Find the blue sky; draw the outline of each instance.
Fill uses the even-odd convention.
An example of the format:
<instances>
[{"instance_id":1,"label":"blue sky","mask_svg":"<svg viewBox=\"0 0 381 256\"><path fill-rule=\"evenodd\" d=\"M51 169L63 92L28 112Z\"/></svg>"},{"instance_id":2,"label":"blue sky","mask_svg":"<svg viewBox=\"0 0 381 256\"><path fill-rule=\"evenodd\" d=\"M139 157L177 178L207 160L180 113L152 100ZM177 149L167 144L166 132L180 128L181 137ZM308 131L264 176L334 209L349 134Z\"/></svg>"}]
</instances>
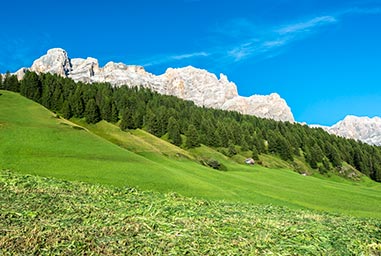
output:
<instances>
[{"instance_id":1,"label":"blue sky","mask_svg":"<svg viewBox=\"0 0 381 256\"><path fill-rule=\"evenodd\" d=\"M236 84L241 95L278 93L287 101L297 121L312 124L332 125L349 114L364 116L381 116L381 0L344 1L308 0L257 0L244 0L224 1L210 0L112 1L42 1L20 1L3 1L1 5L0 60L0 72L14 71L23 66L30 66L34 60L51 48L58 47L66 49L71 57L94 57L99 59L101 66L111 60L132 64L143 65L150 73L161 74L169 67L193 66L206 69L216 74L223 73Z\"/></svg>"}]
</instances>

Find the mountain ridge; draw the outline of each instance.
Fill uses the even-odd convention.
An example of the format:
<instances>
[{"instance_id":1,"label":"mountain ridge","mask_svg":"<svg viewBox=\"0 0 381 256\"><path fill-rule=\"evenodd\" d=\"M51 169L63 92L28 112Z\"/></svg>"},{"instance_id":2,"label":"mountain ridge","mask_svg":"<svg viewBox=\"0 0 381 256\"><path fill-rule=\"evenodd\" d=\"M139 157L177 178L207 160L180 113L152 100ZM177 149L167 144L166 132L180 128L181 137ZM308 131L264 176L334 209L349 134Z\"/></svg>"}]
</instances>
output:
<instances>
[{"instance_id":1,"label":"mountain ridge","mask_svg":"<svg viewBox=\"0 0 381 256\"><path fill-rule=\"evenodd\" d=\"M253 95L249 97L239 96L236 84L228 80L227 76L221 73L218 78L215 74L211 73L206 70L189 66L181 68L168 68L164 74L159 75L155 75L148 72L141 66L129 65L122 63L108 62L105 66L101 67L97 59L90 57L85 59L79 58L70 59L66 51L60 48L54 48L47 51L47 54L35 60L30 68L21 68L15 73L20 81L27 70L39 73L50 73L71 78L77 82L93 83L94 82L108 82L115 86L127 85L131 87L140 86L151 89L159 93L163 94L176 96L183 99L193 101L196 105L226 110L235 111L245 114L282 121L295 122L294 118L290 108L285 101L276 92L269 95Z\"/></svg>"},{"instance_id":2,"label":"mountain ridge","mask_svg":"<svg viewBox=\"0 0 381 256\"><path fill-rule=\"evenodd\" d=\"M339 136L347 138L352 139L358 140L372 145L381 146L381 118L377 116L371 118L367 116L361 116L347 115L344 119L339 121L335 124L331 126L311 125L312 127L316 127L321 128L330 133Z\"/></svg>"}]
</instances>

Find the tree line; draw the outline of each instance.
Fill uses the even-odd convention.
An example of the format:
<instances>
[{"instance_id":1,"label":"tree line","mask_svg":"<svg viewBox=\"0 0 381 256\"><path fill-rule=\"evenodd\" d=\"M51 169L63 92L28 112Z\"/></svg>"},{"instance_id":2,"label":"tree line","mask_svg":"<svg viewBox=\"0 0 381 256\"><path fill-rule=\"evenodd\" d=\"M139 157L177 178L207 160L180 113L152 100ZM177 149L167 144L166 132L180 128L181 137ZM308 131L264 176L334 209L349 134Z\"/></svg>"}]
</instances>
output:
<instances>
[{"instance_id":1,"label":"tree line","mask_svg":"<svg viewBox=\"0 0 381 256\"><path fill-rule=\"evenodd\" d=\"M334 168L340 169L344 161L375 181L381 181L381 148L350 139L346 139L330 134L319 128L311 128L303 124L276 121L242 114L237 112L212 109L196 106L193 102L179 99L173 96L162 95L147 89L139 87L128 88L128 86L114 87L107 83L95 83L91 85L50 74L38 74L28 71L22 80L18 81L16 76L7 72L4 78L0 80L0 89L14 91L37 102L68 119L73 117L83 118L89 123L96 123L102 120L118 124L122 130L143 129L158 137L165 136L172 143L178 146L189 148L197 147L201 144L216 148L228 156L232 156L239 151L250 151L254 159L258 159L259 154L274 154L287 161L293 162L295 157L301 156L314 169L318 169L322 174Z\"/></svg>"}]
</instances>

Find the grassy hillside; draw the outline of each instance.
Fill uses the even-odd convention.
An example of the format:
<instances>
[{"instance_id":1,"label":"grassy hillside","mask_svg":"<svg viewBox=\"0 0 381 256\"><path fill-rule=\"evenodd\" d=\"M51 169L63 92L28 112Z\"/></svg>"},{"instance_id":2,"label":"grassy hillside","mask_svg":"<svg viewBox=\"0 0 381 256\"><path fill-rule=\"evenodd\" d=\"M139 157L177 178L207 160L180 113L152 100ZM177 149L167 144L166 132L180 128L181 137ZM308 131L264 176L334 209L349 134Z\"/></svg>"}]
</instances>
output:
<instances>
[{"instance_id":1,"label":"grassy hillside","mask_svg":"<svg viewBox=\"0 0 381 256\"><path fill-rule=\"evenodd\" d=\"M0 169L8 169L20 172L107 185L138 187L143 190L153 190L163 192L176 192L183 195L207 199L214 199L235 202L241 201L256 204L268 204L298 208L308 208L357 216L381 218L381 185L373 182L366 183L340 182L310 177L305 177L287 169L271 169L258 166L251 167L235 163L212 149L203 146L190 152L183 151L140 130L130 133L122 132L112 125L102 122L89 128L93 133L62 119L56 118L54 114L37 104L14 93L1 91L0 102ZM220 172L203 166L193 159L200 155L206 156L209 154L221 161L229 167L229 172Z\"/></svg>"},{"instance_id":2,"label":"grassy hillside","mask_svg":"<svg viewBox=\"0 0 381 256\"><path fill-rule=\"evenodd\" d=\"M22 175L7 171L0 171L0 254L9 255L17 254L40 255L162 255L281 255L378 255L381 250L381 242L380 238L381 226L380 220L338 216L306 210L291 210L285 207L269 206L255 206L245 203L214 202L183 197L173 193L169 194L150 192L143 192L130 188L119 188L64 181L27 175Z\"/></svg>"}]
</instances>

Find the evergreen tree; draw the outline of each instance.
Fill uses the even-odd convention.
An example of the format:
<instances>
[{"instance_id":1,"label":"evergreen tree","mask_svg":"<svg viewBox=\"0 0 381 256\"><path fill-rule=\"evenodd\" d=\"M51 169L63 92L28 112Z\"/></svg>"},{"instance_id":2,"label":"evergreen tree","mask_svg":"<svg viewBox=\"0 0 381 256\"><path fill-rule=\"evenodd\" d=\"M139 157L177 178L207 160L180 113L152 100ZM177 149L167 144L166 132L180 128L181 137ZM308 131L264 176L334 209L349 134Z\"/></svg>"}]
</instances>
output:
<instances>
[{"instance_id":1,"label":"evergreen tree","mask_svg":"<svg viewBox=\"0 0 381 256\"><path fill-rule=\"evenodd\" d=\"M41 102L42 90L42 84L40 80L38 75L34 72L27 71L21 83L20 88L20 93L24 96L37 102Z\"/></svg>"},{"instance_id":2,"label":"evergreen tree","mask_svg":"<svg viewBox=\"0 0 381 256\"><path fill-rule=\"evenodd\" d=\"M90 99L86 104L85 115L86 122L90 124L94 124L100 121L101 120L101 116L99 108L94 99Z\"/></svg>"},{"instance_id":3,"label":"evergreen tree","mask_svg":"<svg viewBox=\"0 0 381 256\"><path fill-rule=\"evenodd\" d=\"M120 128L125 131L127 130L136 129L135 124L133 117L133 113L127 109L126 110L123 114L122 119L120 123Z\"/></svg>"},{"instance_id":4,"label":"evergreen tree","mask_svg":"<svg viewBox=\"0 0 381 256\"><path fill-rule=\"evenodd\" d=\"M3 76L4 75L0 74L0 90L3 90L4 89L3 84Z\"/></svg>"},{"instance_id":5,"label":"evergreen tree","mask_svg":"<svg viewBox=\"0 0 381 256\"><path fill-rule=\"evenodd\" d=\"M101 100L100 109L102 119L108 122L111 122L112 116L112 109L111 102L109 98L104 98L106 99Z\"/></svg>"},{"instance_id":6,"label":"evergreen tree","mask_svg":"<svg viewBox=\"0 0 381 256\"><path fill-rule=\"evenodd\" d=\"M78 85L74 93L71 98L71 104L70 104L72 108L73 116L80 118L81 118L84 116L85 108L84 100L83 99L81 89Z\"/></svg>"},{"instance_id":7,"label":"evergreen tree","mask_svg":"<svg viewBox=\"0 0 381 256\"><path fill-rule=\"evenodd\" d=\"M229 136L227 131L223 123L221 122L220 121L217 125L216 134L217 132L216 137L218 141L219 146L224 147L228 147Z\"/></svg>"},{"instance_id":8,"label":"evergreen tree","mask_svg":"<svg viewBox=\"0 0 381 256\"><path fill-rule=\"evenodd\" d=\"M73 116L72 112L71 107L68 100L65 100L63 104L63 106L61 112L62 115L65 119L69 119Z\"/></svg>"},{"instance_id":9,"label":"evergreen tree","mask_svg":"<svg viewBox=\"0 0 381 256\"><path fill-rule=\"evenodd\" d=\"M244 151L248 151L249 150L249 146L247 142L245 141L247 140L243 140L241 144L241 150Z\"/></svg>"},{"instance_id":10,"label":"evergreen tree","mask_svg":"<svg viewBox=\"0 0 381 256\"><path fill-rule=\"evenodd\" d=\"M329 161L325 156L322 161L322 166L324 171L327 172L329 169L330 171L330 163Z\"/></svg>"},{"instance_id":11,"label":"evergreen tree","mask_svg":"<svg viewBox=\"0 0 381 256\"><path fill-rule=\"evenodd\" d=\"M161 136L161 130L160 123L155 113L153 112L149 109L147 112L147 113L144 120L144 126L146 127L147 131L154 135L158 137Z\"/></svg>"},{"instance_id":12,"label":"evergreen tree","mask_svg":"<svg viewBox=\"0 0 381 256\"><path fill-rule=\"evenodd\" d=\"M47 108L50 109L52 109L52 96L54 91L54 87L51 85L55 82L53 81L48 81L44 79L43 81L42 79L42 89L41 104ZM70 101L70 98L69 99Z\"/></svg>"},{"instance_id":13,"label":"evergreen tree","mask_svg":"<svg viewBox=\"0 0 381 256\"><path fill-rule=\"evenodd\" d=\"M280 156L283 160L289 160L293 161L292 150L292 149L290 145L287 140L283 137L278 137L277 141L278 147L278 152Z\"/></svg>"},{"instance_id":14,"label":"evergreen tree","mask_svg":"<svg viewBox=\"0 0 381 256\"><path fill-rule=\"evenodd\" d=\"M254 147L252 150L252 158L257 161L258 159L259 161L259 155L258 150Z\"/></svg>"},{"instance_id":15,"label":"evergreen tree","mask_svg":"<svg viewBox=\"0 0 381 256\"><path fill-rule=\"evenodd\" d=\"M261 153L265 153L266 150L265 149L264 141L263 140L258 137L260 136L255 135L253 136L252 137L252 149L255 148L257 150L259 154Z\"/></svg>"},{"instance_id":16,"label":"evergreen tree","mask_svg":"<svg viewBox=\"0 0 381 256\"><path fill-rule=\"evenodd\" d=\"M311 152L309 148L306 148L304 152L305 161L309 164L311 168L315 169L319 167L318 166L316 158L314 154L312 153Z\"/></svg>"},{"instance_id":17,"label":"evergreen tree","mask_svg":"<svg viewBox=\"0 0 381 256\"><path fill-rule=\"evenodd\" d=\"M338 150L336 147L331 144L327 144L327 150L326 148L327 154L327 156L330 161L333 165L335 167L341 167L342 165L342 163L339 155Z\"/></svg>"},{"instance_id":18,"label":"evergreen tree","mask_svg":"<svg viewBox=\"0 0 381 256\"><path fill-rule=\"evenodd\" d=\"M185 134L187 138L186 139L186 147L188 148L192 148L200 146L199 136L196 127L192 124L190 124Z\"/></svg>"},{"instance_id":19,"label":"evergreen tree","mask_svg":"<svg viewBox=\"0 0 381 256\"><path fill-rule=\"evenodd\" d=\"M168 123L168 129L167 127L168 133L168 138L170 142L177 146L181 146L182 142L182 138L181 138L179 126L177 121L174 117L170 117Z\"/></svg>"},{"instance_id":20,"label":"evergreen tree","mask_svg":"<svg viewBox=\"0 0 381 256\"><path fill-rule=\"evenodd\" d=\"M219 131L217 130L215 130L213 134L214 134L214 142L212 146L217 147L221 147L223 144L222 140L223 142L223 140Z\"/></svg>"},{"instance_id":21,"label":"evergreen tree","mask_svg":"<svg viewBox=\"0 0 381 256\"><path fill-rule=\"evenodd\" d=\"M114 123L118 122L119 118L119 115L117 107L115 103L113 101L111 104L111 120L109 120L113 123Z\"/></svg>"},{"instance_id":22,"label":"evergreen tree","mask_svg":"<svg viewBox=\"0 0 381 256\"><path fill-rule=\"evenodd\" d=\"M231 157L237 154L237 150L236 149L233 141L231 140L229 140L228 145L228 152L227 152L229 157Z\"/></svg>"},{"instance_id":23,"label":"evergreen tree","mask_svg":"<svg viewBox=\"0 0 381 256\"><path fill-rule=\"evenodd\" d=\"M6 90L15 91L13 92L18 92L20 91L19 84L18 80L16 75L11 75L9 71L7 71L3 82L3 88Z\"/></svg>"},{"instance_id":24,"label":"evergreen tree","mask_svg":"<svg viewBox=\"0 0 381 256\"><path fill-rule=\"evenodd\" d=\"M62 85L59 83L57 83L54 89L54 91L52 97L52 110L56 111L60 111L62 108L64 100L64 96L63 94Z\"/></svg>"}]
</instances>

